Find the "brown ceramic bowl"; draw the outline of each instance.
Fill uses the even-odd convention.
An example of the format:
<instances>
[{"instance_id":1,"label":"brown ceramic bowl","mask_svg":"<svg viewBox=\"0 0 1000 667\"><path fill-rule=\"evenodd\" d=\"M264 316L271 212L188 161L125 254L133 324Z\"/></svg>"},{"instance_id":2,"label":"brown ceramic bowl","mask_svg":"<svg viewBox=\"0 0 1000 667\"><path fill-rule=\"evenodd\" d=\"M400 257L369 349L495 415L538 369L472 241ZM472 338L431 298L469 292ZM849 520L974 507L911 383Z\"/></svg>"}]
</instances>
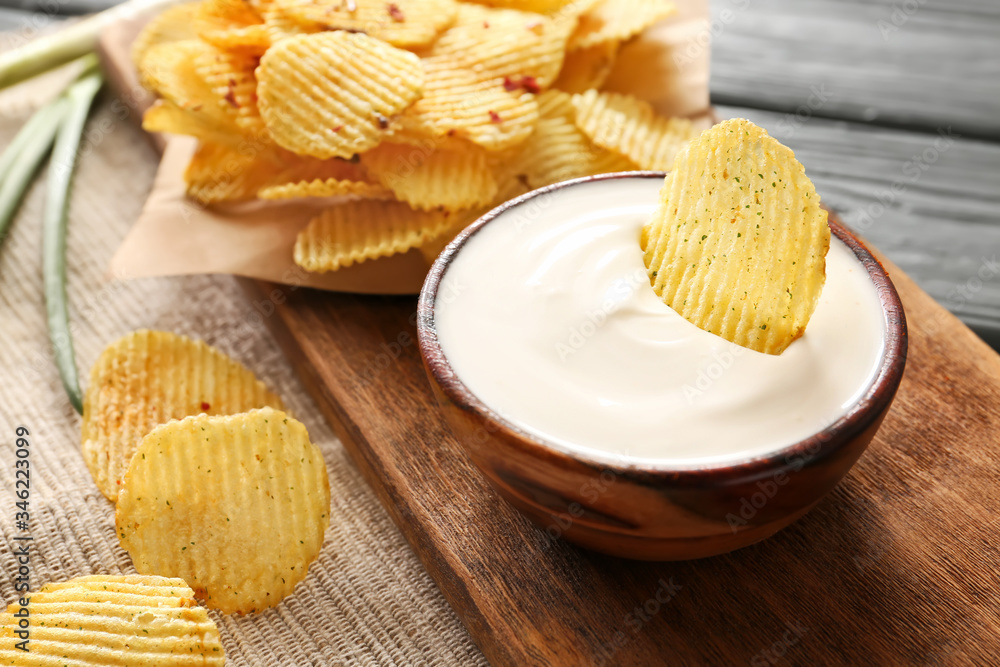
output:
<instances>
[{"instance_id":1,"label":"brown ceramic bowl","mask_svg":"<svg viewBox=\"0 0 1000 667\"><path fill-rule=\"evenodd\" d=\"M798 519L816 505L844 476L868 446L892 402L903 374L907 349L907 332L903 308L890 278L861 241L830 215L830 230L853 251L868 272L881 300L887 337L877 374L866 392L835 424L807 439L765 455L730 463L687 467L674 465L630 465L573 451L524 432L479 400L457 376L439 344L435 322L435 305L442 279L467 240L505 211L555 189L572 186L572 181L541 189L499 206L465 230L440 256L429 273L420 296L417 322L420 351L440 404L456 436L475 463L502 496L546 531L546 539L564 538L579 545L613 555L643 560L683 560L717 555L758 542ZM593 179L664 178L660 172L601 175Z\"/></svg>"}]
</instances>

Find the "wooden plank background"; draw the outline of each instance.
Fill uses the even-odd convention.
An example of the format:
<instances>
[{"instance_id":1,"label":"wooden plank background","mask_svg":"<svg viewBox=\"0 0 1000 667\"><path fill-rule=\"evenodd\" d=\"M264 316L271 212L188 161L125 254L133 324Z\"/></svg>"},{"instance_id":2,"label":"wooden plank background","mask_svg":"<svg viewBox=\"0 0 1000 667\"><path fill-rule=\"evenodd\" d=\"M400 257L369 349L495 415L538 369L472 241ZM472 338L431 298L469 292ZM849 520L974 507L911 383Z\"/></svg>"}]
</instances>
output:
<instances>
[{"instance_id":1,"label":"wooden plank background","mask_svg":"<svg viewBox=\"0 0 1000 667\"><path fill-rule=\"evenodd\" d=\"M1000 137L1000 4L994 0L712 0L714 28L712 92L714 102L793 112L819 88L830 96L815 112L823 116L921 129L952 125L962 134L993 139Z\"/></svg>"}]
</instances>

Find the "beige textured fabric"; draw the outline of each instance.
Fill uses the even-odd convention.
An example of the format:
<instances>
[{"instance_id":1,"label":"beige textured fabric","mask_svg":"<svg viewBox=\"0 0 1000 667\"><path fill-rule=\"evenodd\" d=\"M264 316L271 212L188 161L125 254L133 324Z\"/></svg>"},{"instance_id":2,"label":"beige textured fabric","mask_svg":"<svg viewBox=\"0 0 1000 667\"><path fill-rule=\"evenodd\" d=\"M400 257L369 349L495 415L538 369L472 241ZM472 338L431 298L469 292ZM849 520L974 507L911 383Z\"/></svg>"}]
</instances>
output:
<instances>
[{"instance_id":1,"label":"beige textured fabric","mask_svg":"<svg viewBox=\"0 0 1000 667\"><path fill-rule=\"evenodd\" d=\"M227 617L211 612L222 631L229 664L258 666L366 664L487 664L461 624L347 456L233 278L226 276L202 276L105 283L102 277L108 261L140 209L153 177L158 158L131 120L105 94L88 127L90 144L81 157L71 208L68 245L69 295L81 381L86 383L90 367L106 343L141 326L169 330L200 338L246 364L285 400L325 454L332 490L331 525L320 557L296 592L273 610L249 617ZM40 251L40 218L44 187L37 183L0 252L0 527L5 538L0 546L0 593L6 603L15 599L14 578L17 567L10 540L21 533L15 526L14 466L15 428L24 424L31 431L31 574L33 591L44 583L92 573L113 574L134 572L129 556L120 547L114 531L114 508L95 487L80 454L80 420L66 399L50 354L44 313ZM36 97L47 97L52 86L32 84L0 94L0 146L5 146L30 113ZM185 222L178 217L178 233L183 235Z\"/></svg>"}]
</instances>

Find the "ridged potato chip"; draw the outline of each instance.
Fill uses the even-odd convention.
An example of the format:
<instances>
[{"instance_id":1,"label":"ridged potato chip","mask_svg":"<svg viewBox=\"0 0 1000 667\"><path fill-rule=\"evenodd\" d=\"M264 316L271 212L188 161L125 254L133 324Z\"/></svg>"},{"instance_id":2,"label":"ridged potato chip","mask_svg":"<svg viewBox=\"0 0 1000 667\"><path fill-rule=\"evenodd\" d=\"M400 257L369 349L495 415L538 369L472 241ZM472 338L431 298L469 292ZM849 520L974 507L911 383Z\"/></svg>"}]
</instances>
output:
<instances>
[{"instance_id":1,"label":"ridged potato chip","mask_svg":"<svg viewBox=\"0 0 1000 667\"><path fill-rule=\"evenodd\" d=\"M634 170L636 166L627 158L593 144L574 124L572 98L569 94L553 90L545 92L539 99L541 117L534 132L525 145L519 157L513 162L511 168L524 177L533 189L565 180L603 173Z\"/></svg>"},{"instance_id":2,"label":"ridged potato chip","mask_svg":"<svg viewBox=\"0 0 1000 667\"><path fill-rule=\"evenodd\" d=\"M117 500L123 475L142 438L158 424L196 414L228 414L266 406L283 407L281 399L270 391L245 367L202 342L167 332L141 330L129 334L109 345L102 353L93 367L84 399L82 431L82 451L84 459L100 491L110 500Z\"/></svg>"},{"instance_id":3,"label":"ridged potato chip","mask_svg":"<svg viewBox=\"0 0 1000 667\"><path fill-rule=\"evenodd\" d=\"M258 197L267 200L319 197L351 196L366 199L393 199L392 192L377 183L330 178L326 179L319 178L312 180L305 180L266 187L258 191Z\"/></svg>"},{"instance_id":4,"label":"ridged potato chip","mask_svg":"<svg viewBox=\"0 0 1000 667\"><path fill-rule=\"evenodd\" d=\"M195 21L199 8L199 3L186 3L167 8L150 20L142 30L133 43L131 50L132 61L137 69L141 69L143 57L150 48L156 45L197 38L197 33Z\"/></svg>"},{"instance_id":5,"label":"ridged potato chip","mask_svg":"<svg viewBox=\"0 0 1000 667\"><path fill-rule=\"evenodd\" d=\"M573 3L574 0L472 0L473 2L491 7L511 9L540 13L545 14L555 12Z\"/></svg>"},{"instance_id":6,"label":"ridged potato chip","mask_svg":"<svg viewBox=\"0 0 1000 667\"><path fill-rule=\"evenodd\" d=\"M508 199L521 195L529 190L521 183L520 187L512 188L505 193L498 195L489 205L456 213L447 227L438 235L427 239L417 248L428 264L432 264L447 245L463 230L488 212Z\"/></svg>"},{"instance_id":7,"label":"ridged potato chip","mask_svg":"<svg viewBox=\"0 0 1000 667\"><path fill-rule=\"evenodd\" d=\"M522 167L525 163L525 158L523 154L526 150L522 145L499 152L489 153L489 165L497 184L497 194L487 211L505 202L528 192L532 189Z\"/></svg>"},{"instance_id":8,"label":"ridged potato chip","mask_svg":"<svg viewBox=\"0 0 1000 667\"><path fill-rule=\"evenodd\" d=\"M428 211L440 208L453 211L488 204L497 192L497 184L489 167L485 149L470 144L465 150L436 149L430 146L417 146L405 144L384 143L360 156L362 163L371 175L394 194L397 199L407 203L415 209Z\"/></svg>"},{"instance_id":9,"label":"ridged potato chip","mask_svg":"<svg viewBox=\"0 0 1000 667\"><path fill-rule=\"evenodd\" d=\"M575 112L573 102L573 96L561 91L556 91L548 91L538 97L539 113L541 118L548 119L560 119L573 120Z\"/></svg>"},{"instance_id":10,"label":"ridged potato chip","mask_svg":"<svg viewBox=\"0 0 1000 667\"><path fill-rule=\"evenodd\" d=\"M188 165L184 175L188 196L199 203L207 205L223 202L245 201L256 198L259 190L283 182L275 179L279 166L269 158L270 149L256 151L242 151L227 145L202 140Z\"/></svg>"},{"instance_id":11,"label":"ridged potato chip","mask_svg":"<svg viewBox=\"0 0 1000 667\"><path fill-rule=\"evenodd\" d=\"M472 142L457 135L457 132L439 134L435 134L433 130L426 128L422 129L419 123L409 123L404 127L399 122L394 122L384 140L385 143L403 144L421 147L429 147L444 150L466 150Z\"/></svg>"},{"instance_id":12,"label":"ridged potato chip","mask_svg":"<svg viewBox=\"0 0 1000 667\"><path fill-rule=\"evenodd\" d=\"M472 4L461 4L454 25L444 32L431 48L429 56L447 62L453 67L473 73L478 82L500 80L507 90L525 90L531 93L537 93L551 85L562 66L568 40L576 25L576 16L550 16L510 9L498 9Z\"/></svg>"},{"instance_id":13,"label":"ridged potato chip","mask_svg":"<svg viewBox=\"0 0 1000 667\"><path fill-rule=\"evenodd\" d=\"M158 99L144 113L142 127L149 132L161 132L193 136L207 142L224 145L236 149L247 143L248 139L235 124L225 119L221 119L202 113L182 108L167 100Z\"/></svg>"},{"instance_id":14,"label":"ridged potato chip","mask_svg":"<svg viewBox=\"0 0 1000 667\"><path fill-rule=\"evenodd\" d=\"M0 664L22 667L102 667L114 665L137 667L176 667L189 666L222 667L226 662L218 628L205 609L197 606L192 589L181 579L156 576L105 576L95 575L46 585L31 594L27 607L12 603L0 617ZM30 639L22 651L17 645L26 637L20 632L28 632ZM28 618L14 616L27 609ZM21 624L22 620L30 624L26 630Z\"/></svg>"},{"instance_id":15,"label":"ridged potato chip","mask_svg":"<svg viewBox=\"0 0 1000 667\"><path fill-rule=\"evenodd\" d=\"M803 333L820 296L825 280L825 259L831 240L826 211L820 208L818 194L793 152L748 120L736 119L723 122L701 134L679 153L662 187L659 208L643 231L644 260L655 292L671 307L696 326L742 346L769 354L779 354Z\"/></svg>"},{"instance_id":16,"label":"ridged potato chip","mask_svg":"<svg viewBox=\"0 0 1000 667\"><path fill-rule=\"evenodd\" d=\"M425 91L422 98L401 114L392 124L392 135L402 132L415 136L443 140L453 137L461 138L490 150L502 150L523 142L532 132L538 117L538 110L534 95L521 89L507 90L502 79L482 81L469 71L457 68L446 58L426 58L422 62L426 75Z\"/></svg>"},{"instance_id":17,"label":"ridged potato chip","mask_svg":"<svg viewBox=\"0 0 1000 667\"><path fill-rule=\"evenodd\" d=\"M140 573L156 572L184 579L207 606L228 613L249 613L273 607L293 591L319 553L329 521L330 489L326 467L320 449L310 441L305 427L281 411L266 408L225 416L198 415L160 425L144 437L126 473L116 508L116 527L121 543Z\"/></svg>"},{"instance_id":18,"label":"ridged potato chip","mask_svg":"<svg viewBox=\"0 0 1000 667\"><path fill-rule=\"evenodd\" d=\"M308 23L291 15L288 8L272 1L263 11L263 18L271 45L288 38L305 34L313 34L324 31L324 27L319 24Z\"/></svg>"},{"instance_id":19,"label":"ridged potato chip","mask_svg":"<svg viewBox=\"0 0 1000 667\"><path fill-rule=\"evenodd\" d=\"M185 175L188 195L197 201L207 204L229 201L242 201L257 198L260 191L273 187L315 179L331 179L368 182L361 166L341 159L322 160L297 155L274 146L250 142L236 149L226 145L202 141L188 166Z\"/></svg>"},{"instance_id":20,"label":"ridged potato chip","mask_svg":"<svg viewBox=\"0 0 1000 667\"><path fill-rule=\"evenodd\" d=\"M569 42L570 51L609 41L626 41L658 22L675 14L677 10L676 5L670 0L600 0L579 17L579 23Z\"/></svg>"},{"instance_id":21,"label":"ridged potato chip","mask_svg":"<svg viewBox=\"0 0 1000 667\"><path fill-rule=\"evenodd\" d=\"M583 93L590 89L600 88L610 74L614 66L621 43L612 39L592 46L576 50L567 54L562 69L553 85L556 89L570 93Z\"/></svg>"},{"instance_id":22,"label":"ridged potato chip","mask_svg":"<svg viewBox=\"0 0 1000 667\"><path fill-rule=\"evenodd\" d=\"M197 23L198 35L206 42L222 49L233 50L262 54L270 45L270 36L261 16L245 0L204 0L198 4Z\"/></svg>"},{"instance_id":23,"label":"ridged potato chip","mask_svg":"<svg viewBox=\"0 0 1000 667\"><path fill-rule=\"evenodd\" d=\"M412 104L423 92L424 71L415 55L365 35L339 31L310 35L303 35L282 40L268 50L256 72L258 80L258 107L266 125L277 144L298 153L323 158L338 157L349 158L380 143L389 127L389 119Z\"/></svg>"},{"instance_id":24,"label":"ridged potato chip","mask_svg":"<svg viewBox=\"0 0 1000 667\"><path fill-rule=\"evenodd\" d=\"M361 32L395 46L410 48L428 45L454 20L458 3L454 0L397 0L391 3L380 0L352 0L348 3L341 0L274 0L275 4L284 8L288 15L308 24L318 24L329 30L340 30Z\"/></svg>"},{"instance_id":25,"label":"ridged potato chip","mask_svg":"<svg viewBox=\"0 0 1000 667\"><path fill-rule=\"evenodd\" d=\"M255 53L212 49L198 55L194 64L195 73L207 83L215 95L217 104L243 132L256 136L269 137L268 133L257 107L257 83L255 71L261 59Z\"/></svg>"},{"instance_id":26,"label":"ridged potato chip","mask_svg":"<svg viewBox=\"0 0 1000 667\"><path fill-rule=\"evenodd\" d=\"M361 200L343 203L329 208L312 220L298 236L294 251L294 262L308 271L317 272L332 271L368 260L408 251L441 234L452 224L453 218L444 212L423 212L414 210L402 202Z\"/></svg>"},{"instance_id":27,"label":"ridged potato chip","mask_svg":"<svg viewBox=\"0 0 1000 667\"><path fill-rule=\"evenodd\" d=\"M227 119L225 111L218 105L216 96L211 87L196 71L196 62L202 57L213 52L213 47L197 39L191 39L174 42L159 44L149 48L143 56L139 73L144 87L154 91L167 100L186 110L198 112L222 121Z\"/></svg>"},{"instance_id":28,"label":"ridged potato chip","mask_svg":"<svg viewBox=\"0 0 1000 667\"><path fill-rule=\"evenodd\" d=\"M669 118L657 115L649 103L627 95L590 90L574 98L577 125L595 144L628 157L642 169L669 170L677 154L691 139L699 134L694 128L690 120L682 118Z\"/></svg>"},{"instance_id":29,"label":"ridged potato chip","mask_svg":"<svg viewBox=\"0 0 1000 667\"><path fill-rule=\"evenodd\" d=\"M586 11L595 4L597 0L467 0L473 2L490 7L512 9L543 14L557 14L561 16L577 16Z\"/></svg>"},{"instance_id":30,"label":"ridged potato chip","mask_svg":"<svg viewBox=\"0 0 1000 667\"><path fill-rule=\"evenodd\" d=\"M273 0L246 0L251 7L260 15L263 16L274 4Z\"/></svg>"}]
</instances>

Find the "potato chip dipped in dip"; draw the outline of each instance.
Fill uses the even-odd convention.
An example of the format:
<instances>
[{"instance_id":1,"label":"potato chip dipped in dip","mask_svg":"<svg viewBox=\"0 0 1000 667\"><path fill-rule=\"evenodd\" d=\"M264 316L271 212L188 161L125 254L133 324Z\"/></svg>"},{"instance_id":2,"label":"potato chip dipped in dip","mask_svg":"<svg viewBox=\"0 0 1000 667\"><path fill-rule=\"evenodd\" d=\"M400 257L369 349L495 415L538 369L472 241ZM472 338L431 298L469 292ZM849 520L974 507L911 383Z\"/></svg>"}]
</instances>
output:
<instances>
[{"instance_id":1,"label":"potato chip dipped in dip","mask_svg":"<svg viewBox=\"0 0 1000 667\"><path fill-rule=\"evenodd\" d=\"M691 142L678 156L661 190L659 208L642 233L643 256L655 291L669 305L695 325L745 347L770 354L780 354L803 333L819 299L825 280L825 261L831 237L826 211L819 206L819 196L792 152L748 120L736 119L718 124Z\"/></svg>"}]
</instances>

